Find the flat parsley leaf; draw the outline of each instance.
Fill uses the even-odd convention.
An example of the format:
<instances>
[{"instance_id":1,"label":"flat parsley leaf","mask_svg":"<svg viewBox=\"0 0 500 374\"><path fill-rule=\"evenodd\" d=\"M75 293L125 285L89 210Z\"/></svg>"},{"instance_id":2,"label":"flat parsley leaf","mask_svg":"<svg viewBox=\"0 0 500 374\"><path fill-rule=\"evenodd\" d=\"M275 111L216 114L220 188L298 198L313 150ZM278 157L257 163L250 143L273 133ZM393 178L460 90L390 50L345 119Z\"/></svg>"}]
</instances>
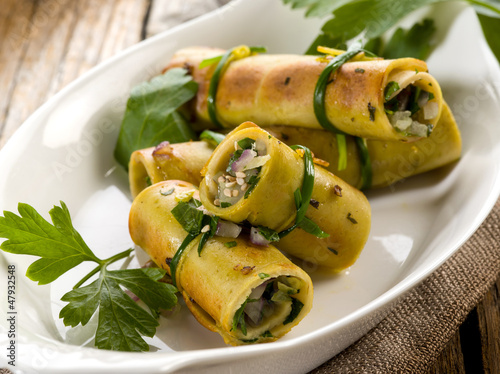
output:
<instances>
[{"instance_id":1,"label":"flat parsley leaf","mask_svg":"<svg viewBox=\"0 0 500 374\"><path fill-rule=\"evenodd\" d=\"M436 31L436 28L432 19L424 19L421 23L417 23L407 31L399 27L394 33L384 49L382 56L387 59L394 59L404 57L412 57L425 60L429 57L432 50L432 39Z\"/></svg>"},{"instance_id":2,"label":"flat parsley leaf","mask_svg":"<svg viewBox=\"0 0 500 374\"><path fill-rule=\"evenodd\" d=\"M483 14L477 14L486 39L492 51L500 63L500 32L499 34L500 26L500 18L495 17L491 17Z\"/></svg>"},{"instance_id":3,"label":"flat parsley leaf","mask_svg":"<svg viewBox=\"0 0 500 374\"><path fill-rule=\"evenodd\" d=\"M129 160L133 151L155 145L165 140L171 143L187 142L197 137L181 113L177 109L195 96L198 86L187 73L186 69L176 68L168 71L164 74L154 78L149 82L144 82L133 88L126 108L114 154L116 159L124 168L128 169Z\"/></svg>"},{"instance_id":4,"label":"flat parsley leaf","mask_svg":"<svg viewBox=\"0 0 500 374\"><path fill-rule=\"evenodd\" d=\"M84 261L100 261L92 252L72 225L68 209L62 201L60 207L55 206L50 212L54 225L49 224L30 204L18 203L19 216L11 212L4 211L4 217L0 217L0 237L7 238L0 247L3 251L16 254L32 255L42 257L29 266L26 276L30 279L37 282L41 285L50 283L66 272Z\"/></svg>"},{"instance_id":5,"label":"flat parsley leaf","mask_svg":"<svg viewBox=\"0 0 500 374\"><path fill-rule=\"evenodd\" d=\"M291 4L293 9L307 7L306 16L309 17L322 17L331 14L333 11L351 1L352 0L282 0L286 4Z\"/></svg>"},{"instance_id":6,"label":"flat parsley leaf","mask_svg":"<svg viewBox=\"0 0 500 374\"><path fill-rule=\"evenodd\" d=\"M155 281L165 274L164 270L149 268L151 269L129 269L109 271L101 270L100 277L90 285L73 290L65 294L61 300L69 303L60 312L59 317L63 319L65 325L74 327L80 323L84 326L99 307L99 317L95 343L98 348L122 351L149 351L149 345L142 339L141 335L150 337L154 336L158 322L156 318L158 309L170 309L176 304L177 299L174 293L176 289L172 285ZM142 300L152 311L153 315L144 310L121 289L120 285L126 287Z\"/></svg>"},{"instance_id":7,"label":"flat parsley leaf","mask_svg":"<svg viewBox=\"0 0 500 374\"><path fill-rule=\"evenodd\" d=\"M50 212L53 225L48 222L30 205L21 203L18 206L20 216L8 211L0 219L0 237L8 239L1 244L0 248L6 252L17 254L33 255L41 258L30 265L27 272L29 278L42 284L50 283L66 272L84 261L96 262L98 266L78 283L73 290L65 294L60 300L69 302L59 313L66 326L85 325L99 308L99 318L95 341L97 348L127 351L140 351L149 350L148 344L142 339L141 335L152 337L158 325L157 318L159 309L170 309L177 303L175 286L157 281L165 275L165 270L155 268L137 269L107 270L108 265L129 255L130 249L104 260L96 257L73 226L69 212L65 204L61 200L61 207L55 206ZM125 287L132 292L146 304L151 313L141 307L126 294L121 287ZM99 279L84 287L77 287L99 271Z\"/></svg>"},{"instance_id":8,"label":"flat parsley leaf","mask_svg":"<svg viewBox=\"0 0 500 374\"><path fill-rule=\"evenodd\" d=\"M315 54L317 45L323 45L334 48L344 49L341 45L348 40L361 36L371 41L380 37L398 22L412 12L424 6L452 0L282 0L286 4L291 4L292 9L299 8L307 8L305 17L323 17L329 15L334 15L322 26L322 31L305 54ZM485 36L491 49L500 63L500 43L498 35L498 27L500 23L500 0L462 0L473 6L479 18ZM403 56L410 56L414 57L427 56L430 52L428 43L430 30L424 30L424 34L417 34L417 30L422 28L416 27L414 35L411 31L407 34L398 30L394 36L391 47L398 46L392 54L387 48L387 55ZM372 48L366 48L378 55L383 55ZM414 42L418 43L412 48Z\"/></svg>"}]
</instances>

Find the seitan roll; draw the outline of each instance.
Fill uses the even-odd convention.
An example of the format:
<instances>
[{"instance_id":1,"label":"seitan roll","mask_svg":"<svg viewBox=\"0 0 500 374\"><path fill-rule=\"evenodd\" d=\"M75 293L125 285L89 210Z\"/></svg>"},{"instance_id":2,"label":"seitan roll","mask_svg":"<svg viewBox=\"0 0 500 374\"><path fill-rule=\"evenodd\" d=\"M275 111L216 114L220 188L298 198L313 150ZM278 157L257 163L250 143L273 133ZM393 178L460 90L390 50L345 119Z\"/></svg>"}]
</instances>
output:
<instances>
[{"instance_id":1,"label":"seitan roll","mask_svg":"<svg viewBox=\"0 0 500 374\"><path fill-rule=\"evenodd\" d=\"M445 104L438 125L429 138L410 143L394 141L367 140L367 148L370 156L372 169L372 188L379 188L391 185L409 177L442 167L459 159L461 154L461 137L458 127L449 107ZM201 169L211 156L213 148L203 142L190 142L188 147L177 144L169 145L175 150L169 158L152 157L154 147L138 151L133 154L129 169L130 183L133 197L146 187L148 179L155 183L161 180L174 179L187 180L197 185L201 180ZM288 145L301 144L311 149L316 157L327 162L326 169L352 185L359 188L361 184L360 157L353 138L347 136L347 147L348 161L346 169L339 171L337 167L338 163L338 153L335 135L325 130L314 130L303 128L284 126L273 126L264 129ZM176 173L164 172L158 170L169 170L171 167ZM185 162L185 167L180 166L181 162ZM173 166L168 165L172 162Z\"/></svg>"},{"instance_id":2,"label":"seitan roll","mask_svg":"<svg viewBox=\"0 0 500 374\"><path fill-rule=\"evenodd\" d=\"M437 124L442 110L443 102L441 89L437 81L428 72L428 67L424 61L411 58L392 60L377 59L368 61L353 61L345 64L333 74L326 90L325 107L327 118L339 130L347 134L369 139L413 141L429 135ZM259 54L231 62L220 79L215 99L215 105L219 121L226 127L235 127L245 121L252 121L263 127L282 125L321 129L313 108L315 86L321 73L327 64L327 59L301 55L275 55ZM199 87L193 109L199 121L206 123L210 122L207 106L207 99L211 77L215 69L215 64L199 69L200 62L208 58L222 54L225 50L203 47L192 47L180 50L173 57L166 69L177 67L188 67Z\"/></svg>"},{"instance_id":3,"label":"seitan roll","mask_svg":"<svg viewBox=\"0 0 500 374\"><path fill-rule=\"evenodd\" d=\"M155 147L138 150L132 153L129 165L129 181L132 197L136 196L144 189L152 184L167 180L181 180L198 185L201 181L201 176L200 171L213 152L213 148L209 143L202 141L171 144L166 140Z\"/></svg>"},{"instance_id":4,"label":"seitan roll","mask_svg":"<svg viewBox=\"0 0 500 374\"><path fill-rule=\"evenodd\" d=\"M254 124L248 122L241 125L226 136L225 140L218 145L202 172L204 178L200 186L200 197L203 204L208 211L224 219L237 223L248 222L255 228L266 228L280 233L294 225L297 215L296 190L304 190L303 182L305 173L304 160L299 154L282 142ZM316 166L311 199L305 214L306 218L316 224L328 237L319 238L308 232L300 225L276 244L277 247L296 257L312 262L335 271L339 271L353 264L358 257L366 242L370 231L370 206L364 194L323 168Z\"/></svg>"},{"instance_id":5,"label":"seitan roll","mask_svg":"<svg viewBox=\"0 0 500 374\"><path fill-rule=\"evenodd\" d=\"M272 246L264 248L253 245L241 235L235 239L221 237L216 235L206 242L200 255L197 250L201 235L197 236L183 251L174 273L175 282L189 309L200 323L207 328L220 334L227 344L236 345L274 341L290 331L310 310L312 305L313 289L310 277L301 269L285 257L279 250ZM132 239L139 246L146 251L154 262L171 274L170 263L187 235L186 231L176 219L171 211L188 195L198 200L198 192L193 184L181 181L167 181L158 183L144 190L137 196L132 205L129 220L129 227Z\"/></svg>"}]
</instances>

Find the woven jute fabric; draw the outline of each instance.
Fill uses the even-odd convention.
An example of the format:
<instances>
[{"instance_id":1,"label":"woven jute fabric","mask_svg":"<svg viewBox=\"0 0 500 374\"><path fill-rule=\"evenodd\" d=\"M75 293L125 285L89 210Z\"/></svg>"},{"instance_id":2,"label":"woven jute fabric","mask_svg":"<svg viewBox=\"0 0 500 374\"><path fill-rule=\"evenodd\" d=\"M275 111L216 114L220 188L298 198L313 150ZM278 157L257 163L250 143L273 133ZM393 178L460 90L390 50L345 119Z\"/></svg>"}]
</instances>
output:
<instances>
[{"instance_id":1,"label":"woven jute fabric","mask_svg":"<svg viewBox=\"0 0 500 374\"><path fill-rule=\"evenodd\" d=\"M500 272L500 199L490 214L473 236L455 254L418 286L411 291L393 308L388 316L366 335L337 356L311 372L315 374L336 373L421 373L427 371L468 315L496 280Z\"/></svg>"}]
</instances>

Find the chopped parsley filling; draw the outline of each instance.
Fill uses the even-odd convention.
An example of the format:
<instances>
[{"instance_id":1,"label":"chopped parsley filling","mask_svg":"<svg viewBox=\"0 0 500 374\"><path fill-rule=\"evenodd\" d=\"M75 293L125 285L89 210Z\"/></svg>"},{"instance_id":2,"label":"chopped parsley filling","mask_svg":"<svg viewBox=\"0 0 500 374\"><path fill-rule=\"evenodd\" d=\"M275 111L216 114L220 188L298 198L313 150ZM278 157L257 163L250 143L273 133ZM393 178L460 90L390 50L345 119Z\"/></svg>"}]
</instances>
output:
<instances>
[{"instance_id":1,"label":"chopped parsley filling","mask_svg":"<svg viewBox=\"0 0 500 374\"><path fill-rule=\"evenodd\" d=\"M214 205L224 208L229 207L237 203L239 200L248 198L250 194L256 186L260 179L258 176L262 168L270 159L270 155L266 153L266 148L264 143L247 137L234 143L235 150L229 160L225 171L216 174L214 181L217 185L217 193L214 199Z\"/></svg>"},{"instance_id":2,"label":"chopped parsley filling","mask_svg":"<svg viewBox=\"0 0 500 374\"><path fill-rule=\"evenodd\" d=\"M238 309L235 313L232 324L232 331L240 330L242 336L240 340L248 342L259 337L272 337L271 330L277 326L290 323L297 318L304 304L295 297L300 291L302 283L300 279L290 276L278 276L280 277L270 279L256 287Z\"/></svg>"},{"instance_id":3,"label":"chopped parsley filling","mask_svg":"<svg viewBox=\"0 0 500 374\"><path fill-rule=\"evenodd\" d=\"M401 90L397 82L389 82L385 89L385 101L384 108L391 124L397 131L407 136L428 137L432 131L432 125L428 122L437 117L439 108L438 104L435 100L434 94L414 85L410 85Z\"/></svg>"}]
</instances>

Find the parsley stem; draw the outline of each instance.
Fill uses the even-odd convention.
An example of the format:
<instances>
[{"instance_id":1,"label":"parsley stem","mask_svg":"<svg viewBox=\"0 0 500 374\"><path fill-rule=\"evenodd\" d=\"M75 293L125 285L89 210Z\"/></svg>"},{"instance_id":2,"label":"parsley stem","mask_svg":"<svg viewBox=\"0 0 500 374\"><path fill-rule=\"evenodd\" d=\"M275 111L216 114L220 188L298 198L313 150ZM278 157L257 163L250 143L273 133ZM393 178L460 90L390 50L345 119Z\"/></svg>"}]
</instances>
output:
<instances>
[{"instance_id":1,"label":"parsley stem","mask_svg":"<svg viewBox=\"0 0 500 374\"><path fill-rule=\"evenodd\" d=\"M211 78L208 92L207 101L207 107L209 116L211 121L219 128L224 128L224 127L217 118L215 102L217 90L222 72L227 63L227 62L233 51L232 49L224 53L219 61Z\"/></svg>"},{"instance_id":2,"label":"parsley stem","mask_svg":"<svg viewBox=\"0 0 500 374\"><path fill-rule=\"evenodd\" d=\"M73 289L77 289L78 288L82 285L95 274L99 272L102 269L103 265L99 265L95 268L79 281L73 288Z\"/></svg>"},{"instance_id":3,"label":"parsley stem","mask_svg":"<svg viewBox=\"0 0 500 374\"><path fill-rule=\"evenodd\" d=\"M177 288L176 279L176 274L177 266L184 251L188 246L198 235L199 234L194 234L188 233L188 234L183 241L178 249L174 255L170 264L170 273L173 285Z\"/></svg>"},{"instance_id":4,"label":"parsley stem","mask_svg":"<svg viewBox=\"0 0 500 374\"><path fill-rule=\"evenodd\" d=\"M106 266L123 258L124 258L128 257L130 253L134 250L134 248L130 248L126 250L111 257L107 259L102 261L102 265L104 265Z\"/></svg>"},{"instance_id":5,"label":"parsley stem","mask_svg":"<svg viewBox=\"0 0 500 374\"><path fill-rule=\"evenodd\" d=\"M254 53L261 53L266 52L266 48L257 46L255 47L238 46L227 51L221 56L216 56L219 57L210 59L212 63L218 62L210 81L207 98L207 108L210 119L217 127L223 129L224 127L217 117L215 101L220 78L224 70L231 61L230 59L234 52L235 54L235 59L243 58ZM203 60L201 66L208 66L210 61L203 63L207 60ZM246 47L248 50L249 54L242 53Z\"/></svg>"},{"instance_id":6,"label":"parsley stem","mask_svg":"<svg viewBox=\"0 0 500 374\"><path fill-rule=\"evenodd\" d=\"M309 148L299 145L290 147L295 150L298 148L302 149L304 152L304 174L302 186L301 190L301 194L302 200L300 205L297 209L296 224L298 224L302 221L305 216L312 195L314 184L315 173L313 160L311 152Z\"/></svg>"},{"instance_id":7,"label":"parsley stem","mask_svg":"<svg viewBox=\"0 0 500 374\"><path fill-rule=\"evenodd\" d=\"M356 144L360 155L361 169L361 185L360 189L365 190L370 188L372 184L372 169L370 156L367 147L366 142L363 138L355 137Z\"/></svg>"},{"instance_id":8,"label":"parsley stem","mask_svg":"<svg viewBox=\"0 0 500 374\"><path fill-rule=\"evenodd\" d=\"M130 248L113 256L107 259L103 260L99 260L99 265L90 272L79 281L73 288L74 289L78 288L94 275L100 271L108 265L121 259L124 258L128 257L130 254L134 249Z\"/></svg>"},{"instance_id":9,"label":"parsley stem","mask_svg":"<svg viewBox=\"0 0 500 374\"><path fill-rule=\"evenodd\" d=\"M359 53L363 52L367 55L373 55L373 54L361 48L358 44L354 44L348 51L336 57L325 67L318 80L315 88L313 102L314 111L317 119L321 126L325 129L336 134L337 140L339 157L338 164L338 170L340 171L345 169L347 165L347 148L345 140L346 133L337 128L331 123L326 114L325 102L327 85L329 84L331 75L337 71L341 66L349 61ZM361 171L363 183L363 188L369 188L371 184L371 164L367 150L363 140L356 137L356 144L361 157Z\"/></svg>"}]
</instances>

